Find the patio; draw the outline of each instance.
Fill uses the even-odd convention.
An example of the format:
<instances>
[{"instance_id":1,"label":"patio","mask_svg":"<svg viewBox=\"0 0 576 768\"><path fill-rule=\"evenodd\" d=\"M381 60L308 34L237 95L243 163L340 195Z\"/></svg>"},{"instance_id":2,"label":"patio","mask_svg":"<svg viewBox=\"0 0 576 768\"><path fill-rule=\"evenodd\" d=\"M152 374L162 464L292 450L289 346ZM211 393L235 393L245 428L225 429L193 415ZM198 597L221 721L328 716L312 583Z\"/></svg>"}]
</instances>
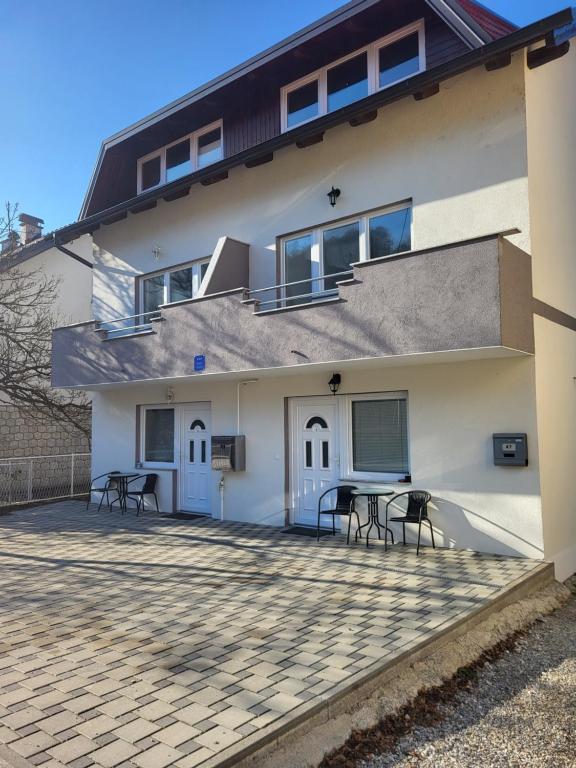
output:
<instances>
[{"instance_id":1,"label":"patio","mask_svg":"<svg viewBox=\"0 0 576 768\"><path fill-rule=\"evenodd\" d=\"M11 765L150 768L235 765L245 755L325 707L408 651L416 649L497 600L513 586L547 570L540 562L450 550L425 550L417 560L414 547L393 546L385 555L382 547L346 546L345 537L314 539L288 535L277 529L207 520L183 521L89 510L80 502L71 501L18 511L0 518L2 591L0 599L0 745L0 756Z\"/></svg>"}]
</instances>

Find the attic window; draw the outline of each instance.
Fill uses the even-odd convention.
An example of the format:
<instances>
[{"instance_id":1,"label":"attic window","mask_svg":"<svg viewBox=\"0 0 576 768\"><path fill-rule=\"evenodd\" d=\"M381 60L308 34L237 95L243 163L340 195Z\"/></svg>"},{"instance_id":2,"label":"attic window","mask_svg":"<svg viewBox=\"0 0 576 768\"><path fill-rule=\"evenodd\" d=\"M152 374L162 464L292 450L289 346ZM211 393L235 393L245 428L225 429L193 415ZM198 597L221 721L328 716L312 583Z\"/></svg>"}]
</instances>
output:
<instances>
[{"instance_id":1,"label":"attic window","mask_svg":"<svg viewBox=\"0 0 576 768\"><path fill-rule=\"evenodd\" d=\"M138 193L142 192L173 181L194 171L207 166L222 159L223 155L222 121L218 121L180 139L138 160Z\"/></svg>"},{"instance_id":2,"label":"attic window","mask_svg":"<svg viewBox=\"0 0 576 768\"><path fill-rule=\"evenodd\" d=\"M282 131L286 131L294 127L336 110L414 75L426 69L424 23L421 19L294 82L284 87L281 92Z\"/></svg>"}]
</instances>

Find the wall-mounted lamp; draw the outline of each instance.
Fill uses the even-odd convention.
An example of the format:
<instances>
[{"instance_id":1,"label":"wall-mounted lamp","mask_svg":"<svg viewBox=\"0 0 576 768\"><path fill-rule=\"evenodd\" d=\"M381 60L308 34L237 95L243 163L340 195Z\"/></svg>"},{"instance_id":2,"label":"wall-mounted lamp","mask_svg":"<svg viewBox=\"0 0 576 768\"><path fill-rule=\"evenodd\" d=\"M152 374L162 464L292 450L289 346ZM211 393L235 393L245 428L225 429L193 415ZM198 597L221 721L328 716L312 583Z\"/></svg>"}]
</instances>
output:
<instances>
[{"instance_id":1,"label":"wall-mounted lamp","mask_svg":"<svg viewBox=\"0 0 576 768\"><path fill-rule=\"evenodd\" d=\"M326 194L329 199L331 205L333 208L336 204L337 199L339 198L341 194L341 190L332 186L331 190Z\"/></svg>"},{"instance_id":2,"label":"wall-mounted lamp","mask_svg":"<svg viewBox=\"0 0 576 768\"><path fill-rule=\"evenodd\" d=\"M161 250L159 246L155 246L152 251L154 260L157 261L160 259L161 254Z\"/></svg>"},{"instance_id":3,"label":"wall-mounted lamp","mask_svg":"<svg viewBox=\"0 0 576 768\"><path fill-rule=\"evenodd\" d=\"M174 400L175 394L174 396L174 391L172 387L168 387L166 391L166 400L171 404Z\"/></svg>"},{"instance_id":4,"label":"wall-mounted lamp","mask_svg":"<svg viewBox=\"0 0 576 768\"><path fill-rule=\"evenodd\" d=\"M341 375L338 373L333 373L332 377L328 383L330 389L333 395L337 393L341 383Z\"/></svg>"}]
</instances>

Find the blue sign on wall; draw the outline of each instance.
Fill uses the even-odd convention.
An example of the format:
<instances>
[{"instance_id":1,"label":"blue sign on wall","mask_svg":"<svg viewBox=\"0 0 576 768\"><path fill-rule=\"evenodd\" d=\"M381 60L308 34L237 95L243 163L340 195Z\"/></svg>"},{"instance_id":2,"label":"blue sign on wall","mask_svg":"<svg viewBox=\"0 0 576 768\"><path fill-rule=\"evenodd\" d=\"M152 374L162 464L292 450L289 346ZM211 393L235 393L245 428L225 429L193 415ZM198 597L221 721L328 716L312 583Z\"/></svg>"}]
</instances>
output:
<instances>
[{"instance_id":1,"label":"blue sign on wall","mask_svg":"<svg viewBox=\"0 0 576 768\"><path fill-rule=\"evenodd\" d=\"M206 360L205 355L195 355L194 358L194 372L204 371L206 366Z\"/></svg>"}]
</instances>

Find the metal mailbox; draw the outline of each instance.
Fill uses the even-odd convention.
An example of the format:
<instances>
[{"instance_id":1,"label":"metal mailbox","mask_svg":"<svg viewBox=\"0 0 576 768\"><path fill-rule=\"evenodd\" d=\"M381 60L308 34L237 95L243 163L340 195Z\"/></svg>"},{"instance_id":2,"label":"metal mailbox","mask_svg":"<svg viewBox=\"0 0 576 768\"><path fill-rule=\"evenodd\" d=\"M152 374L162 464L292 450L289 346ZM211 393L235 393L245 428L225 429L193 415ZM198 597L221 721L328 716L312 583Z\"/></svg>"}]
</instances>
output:
<instances>
[{"instance_id":1,"label":"metal mailbox","mask_svg":"<svg viewBox=\"0 0 576 768\"><path fill-rule=\"evenodd\" d=\"M500 433L493 436L494 464L498 466L528 466L527 436L525 433Z\"/></svg>"},{"instance_id":2,"label":"metal mailbox","mask_svg":"<svg viewBox=\"0 0 576 768\"><path fill-rule=\"evenodd\" d=\"M245 451L245 435L236 435L234 436L213 436L211 440L211 465L213 470L234 472L245 471L246 466Z\"/></svg>"}]
</instances>

